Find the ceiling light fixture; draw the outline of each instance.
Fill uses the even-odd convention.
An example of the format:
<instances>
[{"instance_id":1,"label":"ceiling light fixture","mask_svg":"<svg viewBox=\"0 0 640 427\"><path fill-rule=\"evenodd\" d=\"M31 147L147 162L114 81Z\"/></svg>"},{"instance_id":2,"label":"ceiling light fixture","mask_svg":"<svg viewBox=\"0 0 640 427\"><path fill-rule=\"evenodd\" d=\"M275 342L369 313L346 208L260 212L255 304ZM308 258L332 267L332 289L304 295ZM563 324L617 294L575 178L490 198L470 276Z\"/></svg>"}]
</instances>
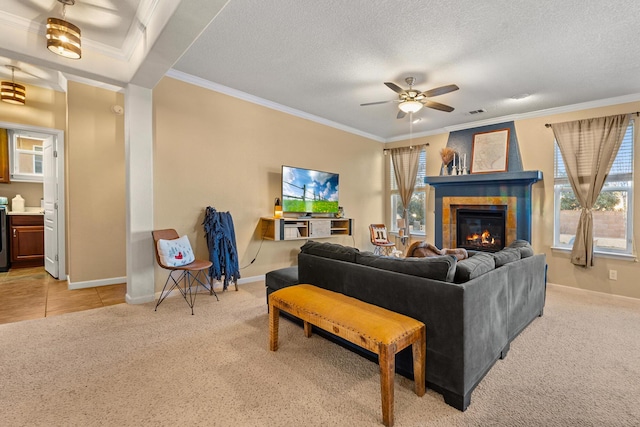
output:
<instances>
[{"instance_id":1,"label":"ceiling light fixture","mask_svg":"<svg viewBox=\"0 0 640 427\"><path fill-rule=\"evenodd\" d=\"M48 18L46 28L47 48L52 52L70 59L81 59L81 30L76 26L64 20L66 12L66 5L75 5L75 0L58 0L62 5L62 19L54 18Z\"/></svg>"},{"instance_id":2,"label":"ceiling light fixture","mask_svg":"<svg viewBox=\"0 0 640 427\"><path fill-rule=\"evenodd\" d=\"M15 83L14 74L16 70L20 71L20 68L10 65L5 65L12 70L12 82L4 81L0 82L0 97L3 102L20 105L25 105L26 99L26 89L24 85L19 84Z\"/></svg>"},{"instance_id":3,"label":"ceiling light fixture","mask_svg":"<svg viewBox=\"0 0 640 427\"><path fill-rule=\"evenodd\" d=\"M418 112L421 108L422 110L423 105L422 103L414 100L407 100L409 101L404 101L399 104L399 109L405 113L413 113Z\"/></svg>"}]
</instances>

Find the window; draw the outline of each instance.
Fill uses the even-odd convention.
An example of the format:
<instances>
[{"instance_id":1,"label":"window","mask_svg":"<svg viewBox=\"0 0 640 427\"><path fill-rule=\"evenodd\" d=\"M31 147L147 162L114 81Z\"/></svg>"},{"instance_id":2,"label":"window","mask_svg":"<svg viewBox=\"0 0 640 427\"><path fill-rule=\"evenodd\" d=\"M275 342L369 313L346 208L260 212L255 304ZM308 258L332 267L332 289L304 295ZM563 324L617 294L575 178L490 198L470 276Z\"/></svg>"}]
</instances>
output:
<instances>
[{"instance_id":1,"label":"window","mask_svg":"<svg viewBox=\"0 0 640 427\"><path fill-rule=\"evenodd\" d=\"M43 135L31 132L15 131L11 131L10 139L10 165L11 181L42 182L43 178L43 145L45 140L51 136Z\"/></svg>"},{"instance_id":2,"label":"window","mask_svg":"<svg viewBox=\"0 0 640 427\"><path fill-rule=\"evenodd\" d=\"M632 120L628 127L621 145L604 185L593 209L593 222L594 252L621 254L632 254L632 231L633 161L634 125ZM554 174L555 217L554 246L560 248L572 248L578 221L581 212L567 176L564 163L556 141L555 147Z\"/></svg>"},{"instance_id":3,"label":"window","mask_svg":"<svg viewBox=\"0 0 640 427\"><path fill-rule=\"evenodd\" d=\"M420 153L418 170L413 195L409 205L410 230L412 234L425 234L426 193L426 184L423 182L426 175L426 153L423 149ZM393 164L391 160L391 156L388 156L390 164L390 176L389 176L391 200L391 231L397 232L399 228L398 225L398 220L403 218L404 213L404 209L395 179Z\"/></svg>"}]
</instances>

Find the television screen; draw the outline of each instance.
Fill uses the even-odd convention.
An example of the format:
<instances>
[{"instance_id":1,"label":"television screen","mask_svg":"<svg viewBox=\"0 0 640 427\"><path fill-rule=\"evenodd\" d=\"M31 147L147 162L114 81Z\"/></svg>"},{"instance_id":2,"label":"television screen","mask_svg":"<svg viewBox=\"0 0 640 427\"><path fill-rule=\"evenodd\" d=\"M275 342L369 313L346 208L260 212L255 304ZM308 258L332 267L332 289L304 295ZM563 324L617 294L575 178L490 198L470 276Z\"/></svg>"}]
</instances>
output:
<instances>
[{"instance_id":1,"label":"television screen","mask_svg":"<svg viewBox=\"0 0 640 427\"><path fill-rule=\"evenodd\" d=\"M339 174L326 172L293 167L282 165L282 204L283 212L287 213L338 213L338 206Z\"/></svg>"}]
</instances>

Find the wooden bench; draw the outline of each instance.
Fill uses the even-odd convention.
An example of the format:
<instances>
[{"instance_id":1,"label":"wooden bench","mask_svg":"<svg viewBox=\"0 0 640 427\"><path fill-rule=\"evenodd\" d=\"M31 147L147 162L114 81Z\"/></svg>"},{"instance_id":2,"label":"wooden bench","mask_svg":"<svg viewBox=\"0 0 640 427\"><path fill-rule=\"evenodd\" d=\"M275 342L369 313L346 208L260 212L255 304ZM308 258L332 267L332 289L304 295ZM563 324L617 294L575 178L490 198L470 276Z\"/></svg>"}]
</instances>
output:
<instances>
[{"instance_id":1,"label":"wooden bench","mask_svg":"<svg viewBox=\"0 0 640 427\"><path fill-rule=\"evenodd\" d=\"M283 310L303 320L305 337L310 337L314 325L348 341L377 354L379 358L383 422L385 426L393 426L395 354L412 344L414 372L415 392L419 397L425 395L426 336L425 325L417 320L341 294L306 284L302 284L281 289L269 294L270 351L276 351L278 347L279 310Z\"/></svg>"}]
</instances>

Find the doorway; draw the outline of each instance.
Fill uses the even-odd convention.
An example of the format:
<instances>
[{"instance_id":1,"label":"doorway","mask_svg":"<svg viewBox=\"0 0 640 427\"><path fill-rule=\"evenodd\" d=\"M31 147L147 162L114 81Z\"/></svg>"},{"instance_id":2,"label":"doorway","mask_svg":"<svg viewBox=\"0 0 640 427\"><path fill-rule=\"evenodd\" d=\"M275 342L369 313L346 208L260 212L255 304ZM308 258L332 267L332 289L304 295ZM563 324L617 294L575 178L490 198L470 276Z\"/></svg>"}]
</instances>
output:
<instances>
[{"instance_id":1,"label":"doorway","mask_svg":"<svg viewBox=\"0 0 640 427\"><path fill-rule=\"evenodd\" d=\"M0 122L0 128L6 129L11 136L9 142L9 153L10 175L14 184L24 183L31 183L32 186L41 183L42 187L42 203L41 207L44 211L44 225L45 269L53 277L57 279L66 279L66 253L65 230L64 137L64 131L60 130L4 122ZM41 144L31 144L33 153L16 150L16 142L20 138L30 139L41 142ZM26 173L17 166L25 164L24 156L33 156L33 164L39 166ZM2 186L4 194L12 194L17 187L13 184L7 184ZM35 204L32 200L29 204Z\"/></svg>"}]
</instances>

